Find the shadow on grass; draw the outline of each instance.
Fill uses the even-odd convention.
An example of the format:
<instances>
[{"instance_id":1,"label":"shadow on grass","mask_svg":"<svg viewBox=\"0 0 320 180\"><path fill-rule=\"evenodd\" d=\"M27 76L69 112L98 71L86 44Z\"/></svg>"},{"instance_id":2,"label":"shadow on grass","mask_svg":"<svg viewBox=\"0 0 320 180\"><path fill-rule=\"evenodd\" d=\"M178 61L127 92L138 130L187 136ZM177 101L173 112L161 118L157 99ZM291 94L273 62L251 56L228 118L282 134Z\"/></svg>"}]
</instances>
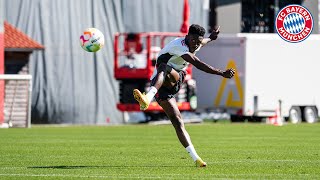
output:
<instances>
[{"instance_id":1,"label":"shadow on grass","mask_svg":"<svg viewBox=\"0 0 320 180\"><path fill-rule=\"evenodd\" d=\"M26 168L45 169L77 169L94 168L156 168L164 168L181 167L195 167L193 166L182 166L164 165L144 165L138 166L131 165L133 166L123 165L114 165L96 166L66 166L63 165L59 166L34 166L28 167Z\"/></svg>"}]
</instances>

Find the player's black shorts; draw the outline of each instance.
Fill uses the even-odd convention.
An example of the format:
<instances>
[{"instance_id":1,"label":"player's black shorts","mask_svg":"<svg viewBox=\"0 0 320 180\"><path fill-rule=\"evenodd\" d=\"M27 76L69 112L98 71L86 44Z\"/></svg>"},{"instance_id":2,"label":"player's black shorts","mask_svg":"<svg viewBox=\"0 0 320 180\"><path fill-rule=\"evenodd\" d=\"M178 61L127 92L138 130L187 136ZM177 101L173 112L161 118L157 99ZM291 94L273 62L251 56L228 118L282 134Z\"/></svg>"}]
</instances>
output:
<instances>
[{"instance_id":1,"label":"player's black shorts","mask_svg":"<svg viewBox=\"0 0 320 180\"><path fill-rule=\"evenodd\" d=\"M160 100L168 100L175 97L175 96L179 91L181 87L181 86L184 82L186 76L186 72L182 70L183 71L179 71L175 70L179 73L179 79L175 85L171 88L165 87L163 86L160 88L155 96L156 101L159 103L162 101Z\"/></svg>"}]
</instances>

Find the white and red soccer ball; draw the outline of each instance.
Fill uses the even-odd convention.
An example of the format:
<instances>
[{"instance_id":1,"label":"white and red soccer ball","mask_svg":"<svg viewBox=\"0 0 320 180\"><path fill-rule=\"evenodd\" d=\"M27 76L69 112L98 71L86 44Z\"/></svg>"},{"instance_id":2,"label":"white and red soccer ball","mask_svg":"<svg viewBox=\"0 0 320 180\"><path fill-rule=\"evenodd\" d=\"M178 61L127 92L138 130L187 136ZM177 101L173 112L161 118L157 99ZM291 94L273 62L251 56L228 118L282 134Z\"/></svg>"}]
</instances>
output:
<instances>
[{"instance_id":1,"label":"white and red soccer ball","mask_svg":"<svg viewBox=\"0 0 320 180\"><path fill-rule=\"evenodd\" d=\"M86 51L91 52L95 52L101 49L104 45L104 36L102 32L95 28L88 28L84 30L80 37L80 46Z\"/></svg>"},{"instance_id":2,"label":"white and red soccer ball","mask_svg":"<svg viewBox=\"0 0 320 180\"><path fill-rule=\"evenodd\" d=\"M300 42L304 40L312 33L313 27L313 19L312 15L307 8L304 7L300 5L293 4L287 6L280 10L276 18L275 23L276 30L280 37L286 41L294 43Z\"/></svg>"}]
</instances>

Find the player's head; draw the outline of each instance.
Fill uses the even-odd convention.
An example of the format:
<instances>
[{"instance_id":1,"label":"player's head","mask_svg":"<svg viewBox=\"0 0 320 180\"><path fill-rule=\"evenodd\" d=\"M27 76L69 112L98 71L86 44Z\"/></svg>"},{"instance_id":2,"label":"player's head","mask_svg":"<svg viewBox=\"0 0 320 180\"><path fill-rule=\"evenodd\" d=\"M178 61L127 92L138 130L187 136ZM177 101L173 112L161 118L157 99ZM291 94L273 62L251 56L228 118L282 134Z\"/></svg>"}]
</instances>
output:
<instances>
[{"instance_id":1,"label":"player's head","mask_svg":"<svg viewBox=\"0 0 320 180\"><path fill-rule=\"evenodd\" d=\"M186 36L186 44L188 45L189 49L190 52L194 52L200 45L204 37L205 31L205 29L201 26L196 24L192 24L189 28L188 34Z\"/></svg>"},{"instance_id":2,"label":"player's head","mask_svg":"<svg viewBox=\"0 0 320 180\"><path fill-rule=\"evenodd\" d=\"M197 24L193 24L189 27L188 34L202 36L202 38L205 34L205 29L201 26Z\"/></svg>"}]
</instances>

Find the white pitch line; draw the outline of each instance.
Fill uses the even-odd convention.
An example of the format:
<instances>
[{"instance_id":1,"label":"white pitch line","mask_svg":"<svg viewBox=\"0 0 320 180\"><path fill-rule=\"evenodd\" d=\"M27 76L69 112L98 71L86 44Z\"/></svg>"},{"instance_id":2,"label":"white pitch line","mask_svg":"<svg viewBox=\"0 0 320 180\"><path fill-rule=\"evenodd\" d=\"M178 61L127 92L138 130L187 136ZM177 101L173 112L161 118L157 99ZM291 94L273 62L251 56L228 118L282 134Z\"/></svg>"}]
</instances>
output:
<instances>
[{"instance_id":1,"label":"white pitch line","mask_svg":"<svg viewBox=\"0 0 320 180\"><path fill-rule=\"evenodd\" d=\"M160 179L163 177L157 176L147 176L143 175L139 177L140 176L134 177L130 176L126 177L117 175L105 175L107 176L101 175L74 175L56 174L0 174L0 176L11 176L28 177L64 177L81 178L114 178L129 179L133 179L133 178L137 179L141 178L156 179Z\"/></svg>"},{"instance_id":2,"label":"white pitch line","mask_svg":"<svg viewBox=\"0 0 320 180\"><path fill-rule=\"evenodd\" d=\"M271 162L269 163L276 162L285 162L304 163L320 163L320 160L304 160L286 159L273 159L275 160L269 159L263 159L265 160L259 159L229 159L231 160L215 161L206 161L209 165L212 164L219 164L238 163L243 163L247 162L254 163L266 163ZM30 167L10 167L12 166L6 167L2 166L0 169L33 169ZM147 167L149 166L145 166L141 167L132 167L135 168L154 168L157 166L153 166ZM123 166L123 168L133 168L130 166ZM51 167L47 167L47 169L55 169L54 167L50 168ZM186 168L190 167L191 166L186 166ZM94 168L98 168L100 167L96 167ZM161 166L160 164L159 168ZM43 167L46 168L46 166ZM89 166L88 168L90 168Z\"/></svg>"},{"instance_id":3,"label":"white pitch line","mask_svg":"<svg viewBox=\"0 0 320 180\"><path fill-rule=\"evenodd\" d=\"M27 167L0 167L0 169L27 169Z\"/></svg>"},{"instance_id":4,"label":"white pitch line","mask_svg":"<svg viewBox=\"0 0 320 180\"><path fill-rule=\"evenodd\" d=\"M208 161L206 162L210 164L229 163L238 163L247 162L256 163L273 162L297 162L304 163L302 162L311 163L320 163L320 160L289 160L291 159L285 160L269 160L253 159L242 159L238 160L232 160L216 161L212 162Z\"/></svg>"},{"instance_id":5,"label":"white pitch line","mask_svg":"<svg viewBox=\"0 0 320 180\"><path fill-rule=\"evenodd\" d=\"M183 174L169 174L158 176L152 176L144 174L131 174L130 176L126 176L117 174L111 175L77 175L69 174L71 175L61 174L0 174L0 176L10 176L31 177L64 177L85 178L120 178L124 179L124 178L128 179L137 178L146 178L159 179L169 177L181 176L185 177L189 175ZM222 177L226 178L242 176L240 177L252 177L252 176L256 177L260 177L281 176L288 176L293 177L291 176L298 177L308 176L315 177L320 177L319 175L309 174L295 174L297 175L289 174L264 174L255 173L251 174L202 174L201 176L204 178L213 177L218 178L222 178ZM202 177L189 177L193 179L198 179Z\"/></svg>"}]
</instances>

